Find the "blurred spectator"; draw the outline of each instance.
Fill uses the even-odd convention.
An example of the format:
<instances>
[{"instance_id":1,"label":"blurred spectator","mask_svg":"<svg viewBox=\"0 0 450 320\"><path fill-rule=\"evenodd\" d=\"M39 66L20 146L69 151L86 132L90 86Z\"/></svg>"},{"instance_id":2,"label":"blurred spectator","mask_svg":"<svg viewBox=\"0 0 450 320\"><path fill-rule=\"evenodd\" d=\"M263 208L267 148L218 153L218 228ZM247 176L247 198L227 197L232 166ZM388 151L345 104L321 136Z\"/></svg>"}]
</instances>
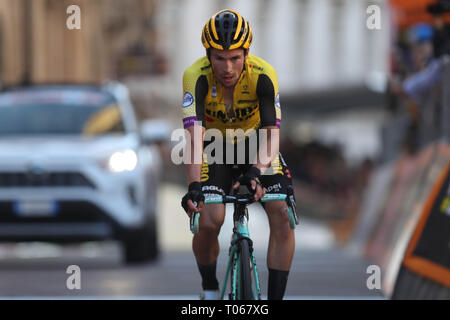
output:
<instances>
[{"instance_id":1,"label":"blurred spectator","mask_svg":"<svg viewBox=\"0 0 450 320\"><path fill-rule=\"evenodd\" d=\"M288 138L282 141L281 148L286 161L290 166L295 185L296 197L301 215L317 219L326 220L332 223L352 220L356 214L362 198L362 193L366 186L373 167L373 162L368 158L360 164L350 166L344 157L341 148L337 145L327 145L317 141L312 141L308 143L295 143L292 139Z\"/></svg>"},{"instance_id":2,"label":"blurred spectator","mask_svg":"<svg viewBox=\"0 0 450 320\"><path fill-rule=\"evenodd\" d=\"M437 58L443 57L441 56L450 54L450 25L445 23L443 17L444 13L450 12L450 0L441 0L436 3L429 6L427 10L433 15L434 31L433 43L434 51L434 56Z\"/></svg>"},{"instance_id":3,"label":"blurred spectator","mask_svg":"<svg viewBox=\"0 0 450 320\"><path fill-rule=\"evenodd\" d=\"M448 62L450 51L450 25L445 23L444 14L450 12L450 0L437 0L436 2L428 6L427 10L432 16L432 24L418 23L405 30L399 30L397 37L398 41L393 49L392 60L392 73L388 83L389 110L395 111L399 110L398 117L408 115L410 123L404 134L402 152L413 154L426 144L440 137L443 132L441 117L443 108L442 91L442 83L445 66Z\"/></svg>"},{"instance_id":4,"label":"blurred spectator","mask_svg":"<svg viewBox=\"0 0 450 320\"><path fill-rule=\"evenodd\" d=\"M427 66L415 74L407 78L403 83L403 92L408 96L412 98L417 102L424 103L426 98L430 95L430 92L441 80L444 67L444 59L449 59L446 55L450 54L450 25L444 23L443 16L444 12L449 11L450 13L450 1L440 1L435 4L433 4L428 7L428 11L433 15L433 30L430 32L426 26L422 24L417 27L416 36L420 41L423 37L427 42L432 34L433 54ZM424 57L419 57L420 59Z\"/></svg>"}]
</instances>

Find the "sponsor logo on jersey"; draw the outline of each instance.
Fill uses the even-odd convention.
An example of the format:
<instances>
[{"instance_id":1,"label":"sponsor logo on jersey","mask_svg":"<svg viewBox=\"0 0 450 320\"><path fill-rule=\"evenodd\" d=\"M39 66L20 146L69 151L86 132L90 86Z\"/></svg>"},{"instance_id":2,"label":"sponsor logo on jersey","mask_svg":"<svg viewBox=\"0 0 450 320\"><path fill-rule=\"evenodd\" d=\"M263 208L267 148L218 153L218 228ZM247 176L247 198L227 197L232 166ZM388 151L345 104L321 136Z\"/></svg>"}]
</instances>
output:
<instances>
[{"instance_id":1,"label":"sponsor logo on jersey","mask_svg":"<svg viewBox=\"0 0 450 320\"><path fill-rule=\"evenodd\" d=\"M221 110L216 111L216 110L208 108L205 109L205 117L209 116L212 121L211 117L212 118L213 118L223 122L224 123L231 121L229 120L238 121L245 121L249 119L254 116L258 108L258 105L253 105L255 106L250 106L241 108L237 108L234 110L235 114L235 118L231 119L227 117L226 113ZM209 121L208 118L207 121Z\"/></svg>"},{"instance_id":2,"label":"sponsor logo on jersey","mask_svg":"<svg viewBox=\"0 0 450 320\"><path fill-rule=\"evenodd\" d=\"M186 92L183 99L183 108L189 107L189 106L193 104L194 100L194 99L191 93L190 92Z\"/></svg>"},{"instance_id":3,"label":"sponsor logo on jersey","mask_svg":"<svg viewBox=\"0 0 450 320\"><path fill-rule=\"evenodd\" d=\"M241 99L243 100L238 100L237 104L242 104L251 103L255 103L259 101L257 99L245 100Z\"/></svg>"},{"instance_id":4,"label":"sponsor logo on jersey","mask_svg":"<svg viewBox=\"0 0 450 320\"><path fill-rule=\"evenodd\" d=\"M212 96L213 98L217 97L217 89L215 85L213 85L212 90Z\"/></svg>"},{"instance_id":5,"label":"sponsor logo on jersey","mask_svg":"<svg viewBox=\"0 0 450 320\"><path fill-rule=\"evenodd\" d=\"M275 193L276 193L280 192L282 188L281 183L277 183L277 184L269 186L267 189L268 194L269 193L273 191Z\"/></svg>"},{"instance_id":6,"label":"sponsor logo on jersey","mask_svg":"<svg viewBox=\"0 0 450 320\"><path fill-rule=\"evenodd\" d=\"M220 194L224 194L224 191L220 188L218 186L210 185L208 186L203 186L202 188L202 192L209 191L215 191L219 193Z\"/></svg>"},{"instance_id":7,"label":"sponsor logo on jersey","mask_svg":"<svg viewBox=\"0 0 450 320\"><path fill-rule=\"evenodd\" d=\"M254 68L260 71L261 71L265 70L261 67L256 65L249 64L249 66L248 64L249 68Z\"/></svg>"},{"instance_id":8,"label":"sponsor logo on jersey","mask_svg":"<svg viewBox=\"0 0 450 320\"><path fill-rule=\"evenodd\" d=\"M275 99L275 105L276 107L281 109L280 101L280 97L278 92Z\"/></svg>"},{"instance_id":9,"label":"sponsor logo on jersey","mask_svg":"<svg viewBox=\"0 0 450 320\"><path fill-rule=\"evenodd\" d=\"M272 165L274 174L279 174L284 175L282 164L280 162L280 158L278 154L272 162L271 165Z\"/></svg>"},{"instance_id":10,"label":"sponsor logo on jersey","mask_svg":"<svg viewBox=\"0 0 450 320\"><path fill-rule=\"evenodd\" d=\"M208 180L209 180L209 167L207 161L207 157L205 153L203 156L203 161L201 171L201 177L200 182L204 182Z\"/></svg>"},{"instance_id":11,"label":"sponsor logo on jersey","mask_svg":"<svg viewBox=\"0 0 450 320\"><path fill-rule=\"evenodd\" d=\"M289 169L285 169L286 176L289 178L291 178L290 172Z\"/></svg>"}]
</instances>

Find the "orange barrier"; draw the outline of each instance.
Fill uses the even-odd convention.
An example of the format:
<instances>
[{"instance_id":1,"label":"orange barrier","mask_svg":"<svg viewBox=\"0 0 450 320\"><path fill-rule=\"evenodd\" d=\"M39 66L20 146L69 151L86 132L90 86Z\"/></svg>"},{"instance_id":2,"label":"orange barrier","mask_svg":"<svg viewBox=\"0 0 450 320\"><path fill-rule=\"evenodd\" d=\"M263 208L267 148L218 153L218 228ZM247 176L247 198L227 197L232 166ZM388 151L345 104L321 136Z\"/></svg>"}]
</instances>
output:
<instances>
[{"instance_id":1,"label":"orange barrier","mask_svg":"<svg viewBox=\"0 0 450 320\"><path fill-rule=\"evenodd\" d=\"M398 229L400 224L404 224L404 222L409 216L415 201L413 201L418 192L421 185L421 181L427 169L431 166L435 152L434 148L430 146L416 156L403 155L396 163L392 183L387 198L371 234L366 251L368 257L380 263L382 268L387 266L399 235Z\"/></svg>"},{"instance_id":2,"label":"orange barrier","mask_svg":"<svg viewBox=\"0 0 450 320\"><path fill-rule=\"evenodd\" d=\"M402 264L411 271L417 274L447 286L450 287L450 266L439 264L429 258L424 257L417 251L419 243L426 237L424 230L434 220L435 225L430 227L434 229L432 232L446 232L446 234L439 234L441 242L444 242L445 247L443 251L448 251L448 235L450 232L449 224L450 226L450 217L445 217L449 204L450 162L442 173L430 194L427 200L422 214L410 241ZM439 246L435 240L428 240L428 252L424 255L429 256L434 250L438 250ZM436 222L444 224L443 226L436 226ZM433 255L439 255L443 252L438 252ZM434 246L429 245L430 242L434 242ZM443 227L447 230L442 230Z\"/></svg>"},{"instance_id":3,"label":"orange barrier","mask_svg":"<svg viewBox=\"0 0 450 320\"><path fill-rule=\"evenodd\" d=\"M417 23L432 23L433 19L432 15L427 12L427 6L430 4L436 3L436 0L390 0L389 3L392 14L394 24L401 29L408 28L412 26ZM450 23L450 14L446 13L444 16L444 20L448 23Z\"/></svg>"},{"instance_id":4,"label":"orange barrier","mask_svg":"<svg viewBox=\"0 0 450 320\"><path fill-rule=\"evenodd\" d=\"M450 145L436 143L429 146L415 156L403 156L396 161L393 179L390 188L386 195L379 199L385 204L379 211L371 229L371 235L366 244L366 257L372 260L380 266L384 273L382 288L387 297L392 295L399 270L405 255L406 249L410 247L411 236L418 225L419 219L425 219L422 214L425 210L430 193L442 172L448 165L450 161ZM414 271L423 267L423 263L414 256L413 260L406 259L409 267L414 260L412 269ZM440 273L439 280L444 274Z\"/></svg>"}]
</instances>

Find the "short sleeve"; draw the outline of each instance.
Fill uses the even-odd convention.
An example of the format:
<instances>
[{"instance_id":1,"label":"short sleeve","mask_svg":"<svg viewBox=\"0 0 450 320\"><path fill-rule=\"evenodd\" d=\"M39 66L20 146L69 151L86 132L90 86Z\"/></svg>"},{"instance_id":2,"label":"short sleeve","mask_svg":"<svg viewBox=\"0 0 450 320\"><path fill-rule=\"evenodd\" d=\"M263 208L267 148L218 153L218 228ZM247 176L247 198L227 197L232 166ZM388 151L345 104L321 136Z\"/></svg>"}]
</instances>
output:
<instances>
[{"instance_id":1,"label":"short sleeve","mask_svg":"<svg viewBox=\"0 0 450 320\"><path fill-rule=\"evenodd\" d=\"M204 105L205 97L208 91L208 83L205 75L199 75L195 73L188 69L185 72L183 76L183 102L182 106L183 114L183 123L184 129L197 124L200 120L204 127Z\"/></svg>"},{"instance_id":2,"label":"short sleeve","mask_svg":"<svg viewBox=\"0 0 450 320\"><path fill-rule=\"evenodd\" d=\"M259 75L257 83L257 93L259 101L259 105L261 122L261 127L272 126L277 126L279 129L281 122L281 108L279 98L278 85L278 81L276 73L273 67L267 74L263 73Z\"/></svg>"}]
</instances>

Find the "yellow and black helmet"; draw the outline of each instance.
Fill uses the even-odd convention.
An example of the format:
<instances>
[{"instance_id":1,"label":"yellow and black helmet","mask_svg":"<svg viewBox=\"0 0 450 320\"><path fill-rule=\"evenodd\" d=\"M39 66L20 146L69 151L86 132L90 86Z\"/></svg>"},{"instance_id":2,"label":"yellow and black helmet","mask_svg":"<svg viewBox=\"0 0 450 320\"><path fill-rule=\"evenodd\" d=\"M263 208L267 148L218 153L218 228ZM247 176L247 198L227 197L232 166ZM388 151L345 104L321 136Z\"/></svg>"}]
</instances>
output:
<instances>
[{"instance_id":1,"label":"yellow and black helmet","mask_svg":"<svg viewBox=\"0 0 450 320\"><path fill-rule=\"evenodd\" d=\"M221 50L231 50L239 48L248 49L251 45L253 36L252 34L252 30L248 22L237 12L233 10L227 9L218 12L212 16L212 17L205 25L202 32L202 43L206 49L213 48Z\"/></svg>"}]
</instances>

